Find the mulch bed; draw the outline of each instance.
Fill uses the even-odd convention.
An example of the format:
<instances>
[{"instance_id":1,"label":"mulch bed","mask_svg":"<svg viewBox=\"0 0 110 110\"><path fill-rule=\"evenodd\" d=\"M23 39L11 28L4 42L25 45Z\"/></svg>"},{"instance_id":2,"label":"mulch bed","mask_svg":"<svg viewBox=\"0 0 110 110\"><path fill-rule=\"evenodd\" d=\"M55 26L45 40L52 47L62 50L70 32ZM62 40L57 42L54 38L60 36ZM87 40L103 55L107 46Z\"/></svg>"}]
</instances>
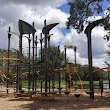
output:
<instances>
[{"instance_id":1,"label":"mulch bed","mask_svg":"<svg viewBox=\"0 0 110 110\"><path fill-rule=\"evenodd\" d=\"M81 96L77 98L77 97L74 96L74 93L69 94L68 97L64 94L60 95L56 95L55 100L52 100L47 98L47 100L41 100L36 97L31 98L27 97L22 97L14 98L14 95L12 94L10 94L5 97L0 96L0 110L110 110L110 103L109 105L110 99L110 93L109 91L105 91L107 92L104 92L102 97L101 97L99 92L95 93L95 97L94 99L90 99L89 95L88 95L85 93L81 93Z\"/></svg>"}]
</instances>

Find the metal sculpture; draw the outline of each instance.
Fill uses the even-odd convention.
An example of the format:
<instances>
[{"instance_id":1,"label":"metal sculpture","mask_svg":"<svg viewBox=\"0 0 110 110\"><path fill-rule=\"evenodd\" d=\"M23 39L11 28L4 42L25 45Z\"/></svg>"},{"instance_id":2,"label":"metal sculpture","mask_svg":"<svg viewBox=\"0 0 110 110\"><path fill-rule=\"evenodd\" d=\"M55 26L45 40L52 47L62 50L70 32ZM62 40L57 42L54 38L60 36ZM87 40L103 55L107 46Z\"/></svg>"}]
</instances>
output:
<instances>
[{"instance_id":1,"label":"metal sculpture","mask_svg":"<svg viewBox=\"0 0 110 110\"><path fill-rule=\"evenodd\" d=\"M92 50L91 37L91 32L93 28L104 21L106 19L101 19L94 21L87 26L85 30L85 33L87 36L88 50L88 56L89 70L89 77L90 87L91 95L90 93L90 98L94 99L94 90L93 81L92 68Z\"/></svg>"},{"instance_id":2,"label":"metal sculpture","mask_svg":"<svg viewBox=\"0 0 110 110\"><path fill-rule=\"evenodd\" d=\"M32 34L33 35L33 38L34 38L34 34L35 34L36 30L34 29L34 27L32 27L31 25L24 21L23 20L19 20L18 25L19 25L19 32L20 32L20 37L19 37L19 58L20 58L20 60L22 60L22 37L23 37L23 34ZM20 64L19 64L19 90L21 90L23 88L21 87L21 74L20 74ZM34 40L34 39L33 39ZM34 48L34 47L33 48ZM34 61L33 61L34 62ZM20 62L19 63L20 63ZM33 65L34 65L34 64Z\"/></svg>"},{"instance_id":3,"label":"metal sculpture","mask_svg":"<svg viewBox=\"0 0 110 110\"><path fill-rule=\"evenodd\" d=\"M44 65L45 79L45 92L47 92L47 87L48 89L47 84L47 79L48 75L47 68L48 61L47 50L48 46L47 48L47 38L49 34L49 31L57 25L60 23L49 24L51 25L46 25L46 19L44 22L44 29L43 27L42 32L45 36L44 40L45 38L44 46L45 44L44 53L45 51L44 56Z\"/></svg>"}]
</instances>

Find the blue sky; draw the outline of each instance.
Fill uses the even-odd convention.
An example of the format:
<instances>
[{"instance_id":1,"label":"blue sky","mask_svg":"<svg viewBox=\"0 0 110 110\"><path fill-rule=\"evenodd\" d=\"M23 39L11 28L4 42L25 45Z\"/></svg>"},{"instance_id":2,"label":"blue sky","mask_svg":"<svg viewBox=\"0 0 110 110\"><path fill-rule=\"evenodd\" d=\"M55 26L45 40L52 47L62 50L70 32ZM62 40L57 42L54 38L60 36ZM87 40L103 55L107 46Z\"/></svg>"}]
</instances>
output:
<instances>
[{"instance_id":1,"label":"blue sky","mask_svg":"<svg viewBox=\"0 0 110 110\"><path fill-rule=\"evenodd\" d=\"M73 1L71 0L66 0L68 1L59 7L57 8L61 10L65 13L69 13L69 11L70 5L69 7L68 2ZM93 14L97 16L101 15L99 16L104 16L104 10L105 12L108 7L109 4L110 6L110 2L109 2L106 0L104 0L102 4L103 12L99 14L95 13ZM61 30L64 34L65 36L65 34L70 32L70 30L65 28L62 28Z\"/></svg>"},{"instance_id":2,"label":"blue sky","mask_svg":"<svg viewBox=\"0 0 110 110\"><path fill-rule=\"evenodd\" d=\"M68 13L69 13L69 7L68 2L73 1L71 0L67 0L67 3L65 3L58 8L61 9L63 12ZM105 11L107 8L109 4L110 6L110 2L109 2L106 0L104 0L102 4L103 4L102 7L103 7L103 11ZM102 14L103 14L103 13L102 12Z\"/></svg>"},{"instance_id":3,"label":"blue sky","mask_svg":"<svg viewBox=\"0 0 110 110\"><path fill-rule=\"evenodd\" d=\"M51 38L51 44L56 46L60 45L60 50L63 51L64 49L64 45L69 45L67 44L76 45L77 47L77 63L83 64L87 64L88 63L87 54L87 41L86 36L83 32L80 34L77 33L76 30L72 29L67 30L65 25L68 17L69 17L69 10L68 1L66 0L55 0L53 3L53 0L29 0L25 1L21 0L0 0L0 44L0 48L5 48L6 50L8 46L6 42L8 42L7 35L7 31L9 26L11 26L11 30L15 32L19 33L18 24L18 20L21 19L31 24L33 23L31 22L35 22L35 27L37 31L36 34L38 36L38 40L40 38L40 34L44 25L43 22L46 18L47 20L47 24L58 22L60 24L53 29L52 29L50 33L54 34ZM107 48L107 42L103 40L103 37L106 32L104 31L102 27L97 27L93 30L92 34L93 54L93 65L96 66L102 67L105 65L104 62L107 58L105 54L105 52ZM11 40L11 48L15 48L18 49L19 45L19 40L17 36L12 35ZM74 51L70 49L67 50L67 55L70 62L74 62ZM25 54L27 51L28 42L26 38L23 38L23 50ZM105 1L103 5L104 9L105 11L106 9L109 4ZM92 20L98 19L102 16L98 15L97 14L96 18L91 17ZM38 44L38 47L40 47L40 44ZM98 41L97 43L95 42Z\"/></svg>"}]
</instances>

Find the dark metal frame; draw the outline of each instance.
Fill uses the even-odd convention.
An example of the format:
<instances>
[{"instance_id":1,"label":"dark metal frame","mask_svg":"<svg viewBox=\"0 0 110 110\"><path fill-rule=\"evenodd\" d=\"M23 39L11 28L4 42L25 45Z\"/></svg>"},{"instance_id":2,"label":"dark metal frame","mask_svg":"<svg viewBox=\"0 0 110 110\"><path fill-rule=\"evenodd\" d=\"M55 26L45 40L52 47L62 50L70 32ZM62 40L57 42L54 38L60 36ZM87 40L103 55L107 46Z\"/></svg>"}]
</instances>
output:
<instances>
[{"instance_id":1,"label":"dark metal frame","mask_svg":"<svg viewBox=\"0 0 110 110\"><path fill-rule=\"evenodd\" d=\"M94 21L87 26L85 30L85 33L87 36L88 50L88 56L89 70L89 77L90 87L91 95L90 93L90 98L94 99L94 86L93 81L92 68L92 49L91 36L91 32L93 28L104 21L106 19L101 19Z\"/></svg>"}]
</instances>

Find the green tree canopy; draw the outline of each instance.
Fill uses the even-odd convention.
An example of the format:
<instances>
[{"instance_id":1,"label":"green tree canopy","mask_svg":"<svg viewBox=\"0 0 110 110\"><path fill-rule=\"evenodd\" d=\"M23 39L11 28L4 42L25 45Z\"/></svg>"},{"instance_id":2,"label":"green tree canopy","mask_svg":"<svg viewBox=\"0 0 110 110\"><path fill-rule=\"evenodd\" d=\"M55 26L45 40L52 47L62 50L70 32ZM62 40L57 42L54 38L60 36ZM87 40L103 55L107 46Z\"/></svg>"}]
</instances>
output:
<instances>
[{"instance_id":1,"label":"green tree canopy","mask_svg":"<svg viewBox=\"0 0 110 110\"><path fill-rule=\"evenodd\" d=\"M70 7L70 18L69 16L68 20L66 24L68 29L71 25L74 29L76 29L78 33L81 33L83 31L84 27L84 22L87 23L85 22L89 22L88 19L88 17L93 16L94 16L94 12L95 13L101 14L99 13L103 12L102 6L104 1L104 0L72 0L72 1L68 3ZM104 24L104 28L107 30L110 30L110 25L109 21L110 17L110 7L108 7L106 13L106 20L104 21L107 21L102 24ZM110 2L110 0L106 0L109 2ZM109 36L105 36L108 38L109 38Z\"/></svg>"},{"instance_id":2,"label":"green tree canopy","mask_svg":"<svg viewBox=\"0 0 110 110\"><path fill-rule=\"evenodd\" d=\"M108 44L108 49L106 51L106 55L108 56L107 61L104 62L107 64L105 65L110 66L110 44Z\"/></svg>"}]
</instances>

